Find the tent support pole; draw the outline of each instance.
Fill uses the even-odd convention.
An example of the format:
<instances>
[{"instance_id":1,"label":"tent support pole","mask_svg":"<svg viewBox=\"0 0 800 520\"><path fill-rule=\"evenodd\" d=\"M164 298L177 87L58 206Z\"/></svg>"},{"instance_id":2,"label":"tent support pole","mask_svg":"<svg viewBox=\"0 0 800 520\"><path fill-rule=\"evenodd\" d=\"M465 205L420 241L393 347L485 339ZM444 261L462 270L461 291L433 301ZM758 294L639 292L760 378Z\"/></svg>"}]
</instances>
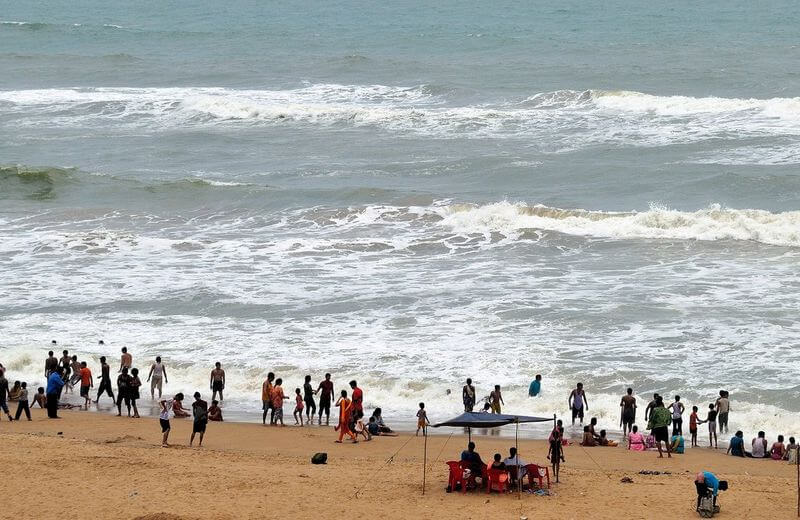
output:
<instances>
[{"instance_id":1,"label":"tent support pole","mask_svg":"<svg viewBox=\"0 0 800 520\"><path fill-rule=\"evenodd\" d=\"M518 418L516 422L515 439L515 443L516 455L515 453L516 461L515 459L516 467L516 473L518 485L518 500L521 500L521 486L522 488L521 470L519 464L519 422Z\"/></svg>"},{"instance_id":2,"label":"tent support pole","mask_svg":"<svg viewBox=\"0 0 800 520\"><path fill-rule=\"evenodd\" d=\"M424 457L423 474L422 491L422 495L425 496L426 478L427 456L427 435L424 431Z\"/></svg>"}]
</instances>

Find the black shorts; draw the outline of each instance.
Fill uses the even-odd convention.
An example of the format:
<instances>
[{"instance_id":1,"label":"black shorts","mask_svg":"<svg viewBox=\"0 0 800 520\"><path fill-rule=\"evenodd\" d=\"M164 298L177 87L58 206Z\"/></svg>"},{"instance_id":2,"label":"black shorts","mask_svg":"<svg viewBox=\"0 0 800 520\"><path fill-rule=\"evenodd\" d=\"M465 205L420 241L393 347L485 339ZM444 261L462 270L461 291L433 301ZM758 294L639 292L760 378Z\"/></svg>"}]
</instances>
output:
<instances>
[{"instance_id":1,"label":"black shorts","mask_svg":"<svg viewBox=\"0 0 800 520\"><path fill-rule=\"evenodd\" d=\"M330 412L330 408L331 404L329 400L326 400L320 399L319 405L319 409L320 413L324 411L328 413Z\"/></svg>"},{"instance_id":2,"label":"black shorts","mask_svg":"<svg viewBox=\"0 0 800 520\"><path fill-rule=\"evenodd\" d=\"M83 397L88 397L89 395L90 388L91 387L82 385L80 388L80 396Z\"/></svg>"},{"instance_id":3,"label":"black shorts","mask_svg":"<svg viewBox=\"0 0 800 520\"><path fill-rule=\"evenodd\" d=\"M198 421L194 421L193 424L193 432L196 433L202 433L206 432L207 420L200 420Z\"/></svg>"},{"instance_id":4,"label":"black shorts","mask_svg":"<svg viewBox=\"0 0 800 520\"><path fill-rule=\"evenodd\" d=\"M162 433L166 432L170 430L170 422L169 420L161 419L160 417L159 421L161 426L162 432Z\"/></svg>"},{"instance_id":5,"label":"black shorts","mask_svg":"<svg viewBox=\"0 0 800 520\"><path fill-rule=\"evenodd\" d=\"M654 435L656 442L664 441L665 442L669 442L668 426L653 428L652 433Z\"/></svg>"},{"instance_id":6,"label":"black shorts","mask_svg":"<svg viewBox=\"0 0 800 520\"><path fill-rule=\"evenodd\" d=\"M579 410L573 407L572 410L572 419L579 418L582 420L584 417L584 409L582 406Z\"/></svg>"},{"instance_id":7,"label":"black shorts","mask_svg":"<svg viewBox=\"0 0 800 520\"><path fill-rule=\"evenodd\" d=\"M313 399L314 398L309 398L304 400L306 408L307 411L312 409L316 409L316 404Z\"/></svg>"},{"instance_id":8,"label":"black shorts","mask_svg":"<svg viewBox=\"0 0 800 520\"><path fill-rule=\"evenodd\" d=\"M221 392L224 388L223 382L218 380L217 381L213 381L212 387L212 391Z\"/></svg>"},{"instance_id":9,"label":"black shorts","mask_svg":"<svg viewBox=\"0 0 800 520\"><path fill-rule=\"evenodd\" d=\"M628 425L632 425L635 419L635 413L631 410L629 411L624 411L622 415L622 420L623 424Z\"/></svg>"}]
</instances>

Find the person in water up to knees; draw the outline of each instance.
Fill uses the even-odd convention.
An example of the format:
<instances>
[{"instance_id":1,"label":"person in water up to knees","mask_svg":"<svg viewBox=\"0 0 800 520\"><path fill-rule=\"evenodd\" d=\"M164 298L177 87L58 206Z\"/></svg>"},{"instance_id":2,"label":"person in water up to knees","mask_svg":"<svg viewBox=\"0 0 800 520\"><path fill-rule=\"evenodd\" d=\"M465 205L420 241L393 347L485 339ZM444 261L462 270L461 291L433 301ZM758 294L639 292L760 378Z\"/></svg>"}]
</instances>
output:
<instances>
[{"instance_id":1,"label":"person in water up to knees","mask_svg":"<svg viewBox=\"0 0 800 520\"><path fill-rule=\"evenodd\" d=\"M535 397L539 395L541 391L541 386L542 376L538 373L530 384L529 389L529 397Z\"/></svg>"},{"instance_id":2,"label":"person in water up to knees","mask_svg":"<svg viewBox=\"0 0 800 520\"><path fill-rule=\"evenodd\" d=\"M572 390L568 398L568 404L570 408L572 416L572 424L574 425L576 417L580 419L580 424L583 424L584 413L589 410L587 397L583 388L583 384L579 382L576 386L576 388Z\"/></svg>"}]
</instances>

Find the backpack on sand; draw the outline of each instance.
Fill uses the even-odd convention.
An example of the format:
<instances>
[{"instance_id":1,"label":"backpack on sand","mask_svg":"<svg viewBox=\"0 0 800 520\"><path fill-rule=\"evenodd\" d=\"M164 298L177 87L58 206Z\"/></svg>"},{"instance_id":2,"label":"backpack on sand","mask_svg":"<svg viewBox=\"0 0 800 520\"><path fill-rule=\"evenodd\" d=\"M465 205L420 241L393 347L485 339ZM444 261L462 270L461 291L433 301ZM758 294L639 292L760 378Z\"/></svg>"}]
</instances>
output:
<instances>
[{"instance_id":1,"label":"backpack on sand","mask_svg":"<svg viewBox=\"0 0 800 520\"><path fill-rule=\"evenodd\" d=\"M311 460L311 464L326 464L327 460L327 453L316 453L312 456Z\"/></svg>"}]
</instances>

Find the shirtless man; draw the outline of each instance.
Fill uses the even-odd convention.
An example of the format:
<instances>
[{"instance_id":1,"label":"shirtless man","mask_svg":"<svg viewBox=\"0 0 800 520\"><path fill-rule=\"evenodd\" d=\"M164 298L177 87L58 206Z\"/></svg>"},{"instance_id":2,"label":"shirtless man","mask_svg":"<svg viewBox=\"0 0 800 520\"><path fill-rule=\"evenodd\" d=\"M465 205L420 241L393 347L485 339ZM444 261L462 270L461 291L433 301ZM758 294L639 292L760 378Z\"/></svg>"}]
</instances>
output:
<instances>
[{"instance_id":1,"label":"shirtless man","mask_svg":"<svg viewBox=\"0 0 800 520\"><path fill-rule=\"evenodd\" d=\"M212 400L216 399L217 391L219 394L219 401L223 401L223 392L225 385L225 371L221 369L221 363L216 361L215 367L210 374L210 387L212 391Z\"/></svg>"},{"instance_id":2,"label":"shirtless man","mask_svg":"<svg viewBox=\"0 0 800 520\"><path fill-rule=\"evenodd\" d=\"M161 356L157 356L154 363L151 367L147 380L149 382L151 382L151 399L155 399L154 394L157 387L159 394L159 401L162 396L162 383L168 383L168 381L165 367L161 360Z\"/></svg>"},{"instance_id":3,"label":"shirtless man","mask_svg":"<svg viewBox=\"0 0 800 520\"><path fill-rule=\"evenodd\" d=\"M718 414L718 420L720 431L720 433L724 433L728 431L728 415L730 410L729 393L724 390L720 390L719 395L721 396L716 400L715 404Z\"/></svg>"},{"instance_id":4,"label":"shirtless man","mask_svg":"<svg viewBox=\"0 0 800 520\"><path fill-rule=\"evenodd\" d=\"M494 390L490 393L490 397L491 409L492 413L499 414L501 413L501 403L504 407L505 404L501 393L501 389L500 385L495 385Z\"/></svg>"},{"instance_id":5,"label":"shirtless man","mask_svg":"<svg viewBox=\"0 0 800 520\"><path fill-rule=\"evenodd\" d=\"M579 382L576 386L576 388L572 390L568 398L568 404L570 408L572 416L572 424L574 425L576 417L580 419L580 424L583 424L584 412L589 410L588 405L588 400L583 389L583 384Z\"/></svg>"},{"instance_id":6,"label":"shirtless man","mask_svg":"<svg viewBox=\"0 0 800 520\"><path fill-rule=\"evenodd\" d=\"M132 367L132 355L127 352L127 348L123 347L121 350L120 367L118 372L122 372L123 368L128 368L129 372Z\"/></svg>"},{"instance_id":7,"label":"shirtless man","mask_svg":"<svg viewBox=\"0 0 800 520\"><path fill-rule=\"evenodd\" d=\"M637 408L636 399L632 394L633 392L632 388L628 388L626 395L623 396L620 403L621 411L621 421L623 428L623 437L626 437L628 432L631 431L634 422Z\"/></svg>"},{"instance_id":8,"label":"shirtless man","mask_svg":"<svg viewBox=\"0 0 800 520\"><path fill-rule=\"evenodd\" d=\"M58 366L58 359L54 356L54 352L52 350L48 352L48 357L45 362L45 378L48 378L50 374L56 370Z\"/></svg>"},{"instance_id":9,"label":"shirtless man","mask_svg":"<svg viewBox=\"0 0 800 520\"><path fill-rule=\"evenodd\" d=\"M472 383L471 378L467 378L466 383L462 389L462 399L464 406L465 412L472 412L474 408L476 398L475 389Z\"/></svg>"},{"instance_id":10,"label":"shirtless man","mask_svg":"<svg viewBox=\"0 0 800 520\"><path fill-rule=\"evenodd\" d=\"M101 368L101 372L100 383L95 404L99 403L99 398L105 391L111 398L113 403L116 401L112 387L110 376L110 366L106 362L106 356L100 356Z\"/></svg>"}]
</instances>

